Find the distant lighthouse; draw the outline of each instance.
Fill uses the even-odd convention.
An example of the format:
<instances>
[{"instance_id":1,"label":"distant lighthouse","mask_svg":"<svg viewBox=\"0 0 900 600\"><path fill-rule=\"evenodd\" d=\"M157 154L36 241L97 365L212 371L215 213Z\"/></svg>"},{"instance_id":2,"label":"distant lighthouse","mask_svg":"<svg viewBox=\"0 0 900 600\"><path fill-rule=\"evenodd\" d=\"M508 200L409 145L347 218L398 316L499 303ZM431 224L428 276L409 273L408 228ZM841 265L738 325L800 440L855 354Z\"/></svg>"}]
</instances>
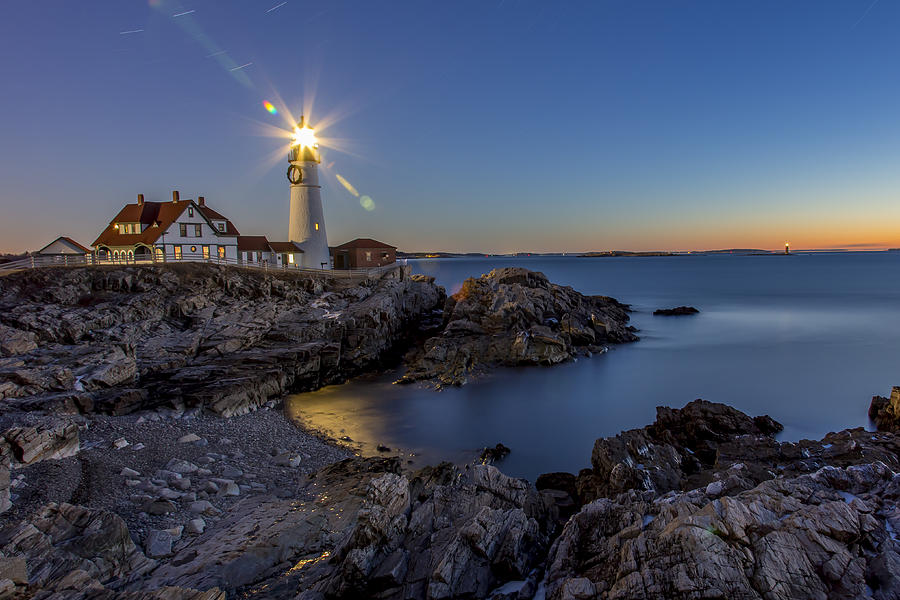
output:
<instances>
[{"instance_id":1,"label":"distant lighthouse","mask_svg":"<svg viewBox=\"0 0 900 600\"><path fill-rule=\"evenodd\" d=\"M303 117L294 129L289 154L289 166L287 172L291 193L290 199L289 240L300 244L304 252L301 263L304 268L326 269L330 268L330 257L326 234L323 207L321 196L321 187L318 182L317 168L320 161L318 150L318 143L313 129L308 128Z\"/></svg>"}]
</instances>

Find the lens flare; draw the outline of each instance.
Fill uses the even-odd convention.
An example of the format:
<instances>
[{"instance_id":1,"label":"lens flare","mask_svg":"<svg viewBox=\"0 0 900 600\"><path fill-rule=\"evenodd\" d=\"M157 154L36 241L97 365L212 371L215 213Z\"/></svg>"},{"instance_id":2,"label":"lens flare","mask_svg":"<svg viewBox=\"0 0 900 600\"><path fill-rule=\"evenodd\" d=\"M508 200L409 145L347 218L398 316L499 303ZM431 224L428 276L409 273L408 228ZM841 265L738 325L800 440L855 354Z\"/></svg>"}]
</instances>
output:
<instances>
[{"instance_id":1,"label":"lens flare","mask_svg":"<svg viewBox=\"0 0 900 600\"><path fill-rule=\"evenodd\" d=\"M365 195L360 198L360 205L367 211L373 211L375 208L375 204L371 197Z\"/></svg>"},{"instance_id":2,"label":"lens flare","mask_svg":"<svg viewBox=\"0 0 900 600\"><path fill-rule=\"evenodd\" d=\"M276 108L272 103L268 101L264 101L263 103L263 107L271 114L275 115L279 114Z\"/></svg>"},{"instance_id":3,"label":"lens flare","mask_svg":"<svg viewBox=\"0 0 900 600\"><path fill-rule=\"evenodd\" d=\"M304 126L302 127L295 127L292 136L291 146L317 147L318 142L313 129Z\"/></svg>"},{"instance_id":4,"label":"lens flare","mask_svg":"<svg viewBox=\"0 0 900 600\"><path fill-rule=\"evenodd\" d=\"M336 173L335 175L338 180L345 188L351 194L355 197L359 197L359 193L352 184L351 184L341 175Z\"/></svg>"}]
</instances>

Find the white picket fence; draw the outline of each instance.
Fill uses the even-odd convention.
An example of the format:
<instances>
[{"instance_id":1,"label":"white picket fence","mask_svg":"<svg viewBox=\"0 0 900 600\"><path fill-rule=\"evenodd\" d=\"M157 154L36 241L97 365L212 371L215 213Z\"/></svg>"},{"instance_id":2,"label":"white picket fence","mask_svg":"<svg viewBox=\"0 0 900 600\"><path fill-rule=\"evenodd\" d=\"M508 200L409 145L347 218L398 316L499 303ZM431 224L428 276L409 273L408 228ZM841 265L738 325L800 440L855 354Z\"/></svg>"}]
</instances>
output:
<instances>
[{"instance_id":1,"label":"white picket fence","mask_svg":"<svg viewBox=\"0 0 900 600\"><path fill-rule=\"evenodd\" d=\"M110 266L159 265L181 263L203 263L233 266L267 272L293 272L338 279L356 279L379 278L385 273L399 266L397 263L369 269L320 269L302 268L296 265L272 265L267 262L250 263L232 259L213 257L206 259L181 259L171 255L160 257L141 259L119 259L99 258L92 254L82 256L53 256L33 255L16 261L0 264L0 275L22 270L50 267L80 267L88 265Z\"/></svg>"}]
</instances>

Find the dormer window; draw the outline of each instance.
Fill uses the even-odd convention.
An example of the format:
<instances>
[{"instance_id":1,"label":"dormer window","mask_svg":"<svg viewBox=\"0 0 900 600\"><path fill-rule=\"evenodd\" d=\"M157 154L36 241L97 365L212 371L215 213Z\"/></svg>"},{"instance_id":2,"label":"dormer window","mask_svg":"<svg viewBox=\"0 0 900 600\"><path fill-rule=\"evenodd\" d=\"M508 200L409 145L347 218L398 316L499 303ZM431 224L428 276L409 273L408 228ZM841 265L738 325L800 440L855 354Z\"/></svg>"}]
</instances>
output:
<instances>
[{"instance_id":1,"label":"dormer window","mask_svg":"<svg viewBox=\"0 0 900 600\"><path fill-rule=\"evenodd\" d=\"M225 230L225 223L221 222L219 222L218 225L218 229L220 232L224 232Z\"/></svg>"}]
</instances>

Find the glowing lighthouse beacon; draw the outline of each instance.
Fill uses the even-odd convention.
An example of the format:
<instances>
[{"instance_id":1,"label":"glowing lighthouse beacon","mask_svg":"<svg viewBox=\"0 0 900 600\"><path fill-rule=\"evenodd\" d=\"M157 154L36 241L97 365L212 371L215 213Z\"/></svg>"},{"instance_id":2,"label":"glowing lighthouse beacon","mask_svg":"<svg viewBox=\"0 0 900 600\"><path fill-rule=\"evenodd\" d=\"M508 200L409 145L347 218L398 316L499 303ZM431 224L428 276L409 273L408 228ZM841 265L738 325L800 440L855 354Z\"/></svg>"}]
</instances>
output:
<instances>
[{"instance_id":1,"label":"glowing lighthouse beacon","mask_svg":"<svg viewBox=\"0 0 900 600\"><path fill-rule=\"evenodd\" d=\"M289 229L289 240L300 244L303 251L302 266L306 268L326 269L330 267L330 256L327 242L321 193L321 187L318 182L317 167L320 161L318 150L318 143L313 129L308 128L303 117L294 129L289 154L289 166L287 172L287 177L291 185Z\"/></svg>"}]
</instances>

